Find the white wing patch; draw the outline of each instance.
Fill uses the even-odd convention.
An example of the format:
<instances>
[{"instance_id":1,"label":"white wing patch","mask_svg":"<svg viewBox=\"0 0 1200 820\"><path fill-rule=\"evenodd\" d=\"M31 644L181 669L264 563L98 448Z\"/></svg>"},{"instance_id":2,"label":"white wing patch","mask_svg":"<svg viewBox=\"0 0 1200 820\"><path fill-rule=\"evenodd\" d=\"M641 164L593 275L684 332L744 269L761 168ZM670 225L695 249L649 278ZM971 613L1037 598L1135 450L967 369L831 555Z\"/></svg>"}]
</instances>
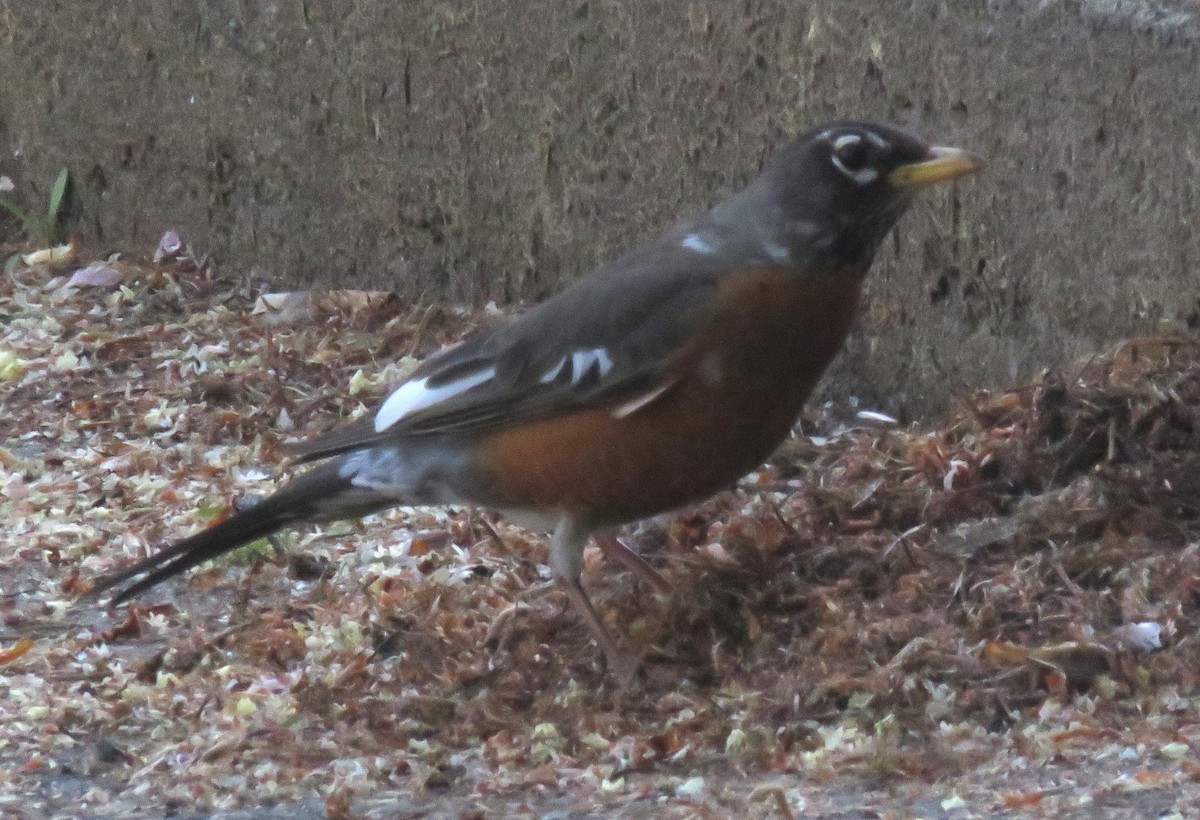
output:
<instances>
[{"instance_id":1,"label":"white wing patch","mask_svg":"<svg viewBox=\"0 0 1200 820\"><path fill-rule=\"evenodd\" d=\"M657 387L614 408L611 412L612 417L619 419L625 418L642 408L650 404L666 392L674 383L668 383Z\"/></svg>"},{"instance_id":2,"label":"white wing patch","mask_svg":"<svg viewBox=\"0 0 1200 820\"><path fill-rule=\"evenodd\" d=\"M714 243L700 234L695 232L689 232L680 243L681 247L701 254L710 255L714 253L717 249Z\"/></svg>"},{"instance_id":3,"label":"white wing patch","mask_svg":"<svg viewBox=\"0 0 1200 820\"><path fill-rule=\"evenodd\" d=\"M568 367L569 358L564 356L558 363L544 373L539 379L539 383L544 384L549 384L559 378L565 368Z\"/></svg>"},{"instance_id":4,"label":"white wing patch","mask_svg":"<svg viewBox=\"0 0 1200 820\"><path fill-rule=\"evenodd\" d=\"M374 427L376 432L382 432L412 413L425 409L486 382L495 377L495 367L489 367L438 387L431 388L427 386L428 378L407 382L395 390L385 401L375 416Z\"/></svg>"},{"instance_id":5,"label":"white wing patch","mask_svg":"<svg viewBox=\"0 0 1200 820\"><path fill-rule=\"evenodd\" d=\"M601 379L613 368L613 361L606 348L594 348L574 351L563 358L540 377L539 382L543 384L548 384L565 377L568 371L571 385L577 385L594 367Z\"/></svg>"},{"instance_id":6,"label":"white wing patch","mask_svg":"<svg viewBox=\"0 0 1200 820\"><path fill-rule=\"evenodd\" d=\"M786 263L791 261L791 253L786 247L777 242L770 240L765 240L762 246L763 252L774 261L778 263Z\"/></svg>"}]
</instances>

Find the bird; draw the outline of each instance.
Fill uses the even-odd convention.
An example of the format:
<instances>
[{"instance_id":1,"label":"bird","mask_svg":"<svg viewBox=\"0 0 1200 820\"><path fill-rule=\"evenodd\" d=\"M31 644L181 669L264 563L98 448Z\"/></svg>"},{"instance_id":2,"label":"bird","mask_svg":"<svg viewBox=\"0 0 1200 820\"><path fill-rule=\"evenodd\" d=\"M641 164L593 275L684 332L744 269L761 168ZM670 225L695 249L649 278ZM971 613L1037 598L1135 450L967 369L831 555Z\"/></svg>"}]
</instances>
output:
<instances>
[{"instance_id":1,"label":"bird","mask_svg":"<svg viewBox=\"0 0 1200 820\"><path fill-rule=\"evenodd\" d=\"M864 279L884 238L923 187L979 171L985 161L969 150L932 144L903 128L866 121L834 121L816 126L782 148L742 190L609 261L549 299L493 327L483 329L425 359L375 411L294 448L294 463L319 462L264 499L95 583L96 596L115 590L108 604L116 606L173 576L283 528L359 517L395 506L460 505L494 509L522 527L550 533L550 571L601 649L608 671L628 681L640 666L623 652L597 614L581 582L584 548L593 536L605 556L622 562L659 588L670 586L660 573L614 535L618 527L695 503L725 488L762 463L792 431L806 400L842 346L858 308Z\"/></svg>"}]
</instances>

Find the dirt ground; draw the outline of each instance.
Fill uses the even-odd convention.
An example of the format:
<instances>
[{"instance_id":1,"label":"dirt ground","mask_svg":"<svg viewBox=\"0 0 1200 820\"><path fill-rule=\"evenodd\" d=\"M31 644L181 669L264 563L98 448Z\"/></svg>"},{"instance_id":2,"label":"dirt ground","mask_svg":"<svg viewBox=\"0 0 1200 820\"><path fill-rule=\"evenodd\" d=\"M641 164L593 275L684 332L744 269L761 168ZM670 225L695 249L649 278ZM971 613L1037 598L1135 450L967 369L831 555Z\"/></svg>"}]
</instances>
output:
<instances>
[{"instance_id":1,"label":"dirt ground","mask_svg":"<svg viewBox=\"0 0 1200 820\"><path fill-rule=\"evenodd\" d=\"M1200 338L1180 333L1135 339L1006 391L962 394L941 424L910 428L849 402L814 408L774 459L727 494L628 532L631 541L672 580L674 594L657 596L589 550L585 580L621 643L645 659L646 680L621 690L605 675L598 652L548 582L545 539L475 510L415 508L255 544L113 612L85 598L92 579L218 517L237 499L266 492L277 482L283 444L364 410L420 358L496 314L425 306L382 293L262 294L179 251L160 259L65 260L18 267L0 286L0 590L0 812L12 817L640 817L1190 817L1200 812L1200 651L1194 638L1200 605Z\"/></svg>"}]
</instances>

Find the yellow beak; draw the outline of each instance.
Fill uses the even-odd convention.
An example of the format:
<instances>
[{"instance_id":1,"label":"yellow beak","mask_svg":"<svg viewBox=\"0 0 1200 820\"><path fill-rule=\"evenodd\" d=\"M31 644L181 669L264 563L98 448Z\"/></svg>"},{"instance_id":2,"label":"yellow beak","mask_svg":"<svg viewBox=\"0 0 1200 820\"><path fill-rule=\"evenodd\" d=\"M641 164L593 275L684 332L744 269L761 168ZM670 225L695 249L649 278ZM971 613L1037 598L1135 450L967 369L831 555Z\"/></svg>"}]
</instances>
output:
<instances>
[{"instance_id":1,"label":"yellow beak","mask_svg":"<svg viewBox=\"0 0 1200 820\"><path fill-rule=\"evenodd\" d=\"M977 171L984 167L985 161L977 154L958 148L939 146L933 146L925 159L899 166L889 173L887 179L892 186L899 188L916 187L954 178Z\"/></svg>"}]
</instances>

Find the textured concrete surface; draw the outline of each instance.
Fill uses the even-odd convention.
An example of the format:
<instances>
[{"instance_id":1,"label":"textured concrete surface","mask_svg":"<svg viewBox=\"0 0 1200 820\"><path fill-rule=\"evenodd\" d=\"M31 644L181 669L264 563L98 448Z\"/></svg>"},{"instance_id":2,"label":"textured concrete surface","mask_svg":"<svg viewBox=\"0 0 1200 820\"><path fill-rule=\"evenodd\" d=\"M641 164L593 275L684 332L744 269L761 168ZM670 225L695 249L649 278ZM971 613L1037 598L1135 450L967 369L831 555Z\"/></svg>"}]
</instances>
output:
<instances>
[{"instance_id":1,"label":"textured concrete surface","mask_svg":"<svg viewBox=\"0 0 1200 820\"><path fill-rule=\"evenodd\" d=\"M164 227L176 226L220 264L273 286L352 285L472 302L539 298L670 221L719 198L751 176L768 153L816 120L861 115L907 123L940 140L970 146L993 158L988 174L930 198L908 217L879 261L857 335L832 376L832 389L897 413L935 410L973 385L1000 384L1168 321L1197 324L1199 172L1196 2L979 2L866 0L630 3L328 2L158 2L100 8L82 0L51 4L0 1L0 173L15 179L18 197L40 206L59 166L68 165L75 181L68 226L107 248L149 250ZM3 220L0 241L15 234L15 222Z\"/></svg>"}]
</instances>

